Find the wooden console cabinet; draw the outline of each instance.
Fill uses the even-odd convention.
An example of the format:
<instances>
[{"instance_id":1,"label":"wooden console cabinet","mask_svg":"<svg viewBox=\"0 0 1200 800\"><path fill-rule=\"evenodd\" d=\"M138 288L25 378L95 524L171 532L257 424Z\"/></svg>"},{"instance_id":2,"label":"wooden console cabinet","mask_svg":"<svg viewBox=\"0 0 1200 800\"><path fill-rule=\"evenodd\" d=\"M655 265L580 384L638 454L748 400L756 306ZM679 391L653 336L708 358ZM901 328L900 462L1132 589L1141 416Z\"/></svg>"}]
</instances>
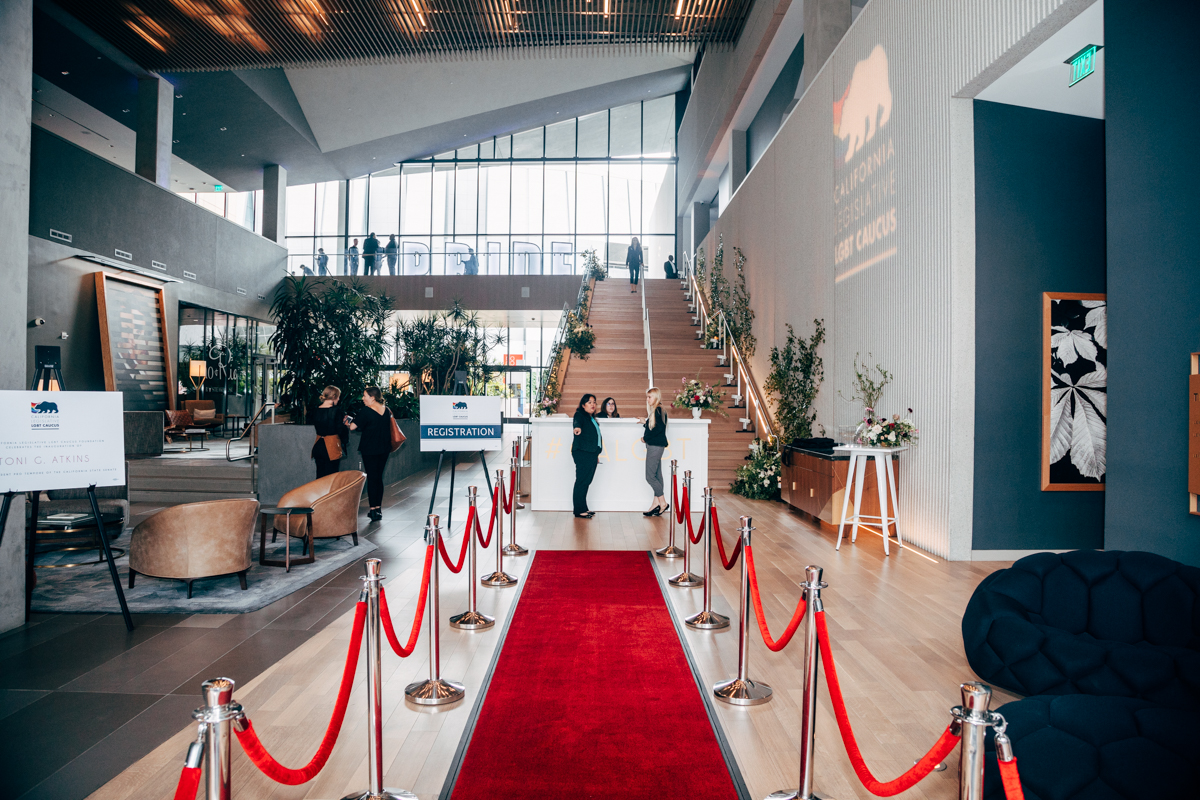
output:
<instances>
[{"instance_id":1,"label":"wooden console cabinet","mask_svg":"<svg viewBox=\"0 0 1200 800\"><path fill-rule=\"evenodd\" d=\"M831 451L809 450L785 447L783 451L782 480L782 499L793 507L830 526L836 527L840 522L849 462L847 455ZM866 462L861 513L878 516L880 512L874 458ZM898 456L893 456L893 467L899 487L900 475ZM852 505L847 511L848 516L854 513Z\"/></svg>"}]
</instances>

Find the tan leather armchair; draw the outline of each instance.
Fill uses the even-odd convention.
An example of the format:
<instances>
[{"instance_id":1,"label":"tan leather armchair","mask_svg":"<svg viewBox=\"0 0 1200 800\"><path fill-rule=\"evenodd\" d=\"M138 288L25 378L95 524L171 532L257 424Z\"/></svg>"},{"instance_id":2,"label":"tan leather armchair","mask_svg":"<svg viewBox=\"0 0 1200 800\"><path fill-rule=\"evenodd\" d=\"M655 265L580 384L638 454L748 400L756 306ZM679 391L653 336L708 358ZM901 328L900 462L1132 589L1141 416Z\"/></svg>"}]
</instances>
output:
<instances>
[{"instance_id":1,"label":"tan leather armchair","mask_svg":"<svg viewBox=\"0 0 1200 800\"><path fill-rule=\"evenodd\" d=\"M259 506L258 500L248 498L219 500L179 505L158 512L134 528L129 549L129 588L134 588L136 574L183 581L187 584L187 597L192 598L192 583L197 579L237 574L243 591L247 589L246 572L252 564L251 547Z\"/></svg>"},{"instance_id":2,"label":"tan leather armchair","mask_svg":"<svg viewBox=\"0 0 1200 800\"><path fill-rule=\"evenodd\" d=\"M340 538L350 534L356 547L358 543L358 512L366 476L360 471L351 470L337 472L307 483L288 492L275 505L279 507L312 507L313 538ZM288 517L280 515L274 517L274 530L281 533L286 532L297 538L307 538L307 521L304 515L293 514L290 518L291 531L287 531Z\"/></svg>"},{"instance_id":3,"label":"tan leather armchair","mask_svg":"<svg viewBox=\"0 0 1200 800\"><path fill-rule=\"evenodd\" d=\"M221 427L224 423L224 414L215 413L215 402L212 400L186 400L184 404L186 411L190 413L192 417L192 427L203 428ZM201 420L197 418L196 411L214 411L214 416L210 419Z\"/></svg>"}]
</instances>

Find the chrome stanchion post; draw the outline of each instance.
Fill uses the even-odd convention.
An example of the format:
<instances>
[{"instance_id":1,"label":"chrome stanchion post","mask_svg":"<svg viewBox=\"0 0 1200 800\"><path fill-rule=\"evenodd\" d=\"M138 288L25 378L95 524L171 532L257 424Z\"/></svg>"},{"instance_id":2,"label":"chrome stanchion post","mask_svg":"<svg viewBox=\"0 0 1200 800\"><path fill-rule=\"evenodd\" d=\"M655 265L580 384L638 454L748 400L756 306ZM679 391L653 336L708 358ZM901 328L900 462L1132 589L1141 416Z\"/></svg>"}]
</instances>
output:
<instances>
[{"instance_id":1,"label":"chrome stanchion post","mask_svg":"<svg viewBox=\"0 0 1200 800\"><path fill-rule=\"evenodd\" d=\"M750 680L747 675L751 606L747 559L742 557L741 588L739 623L739 649L737 678L714 684L714 694L719 700L736 705L756 705L769 701L774 690L767 684ZM741 515L739 532L742 537L743 549L751 547L752 517Z\"/></svg>"},{"instance_id":2,"label":"chrome stanchion post","mask_svg":"<svg viewBox=\"0 0 1200 800\"><path fill-rule=\"evenodd\" d=\"M201 687L205 705L193 712L193 718L201 724L196 741L190 745L187 757L187 766L199 766L202 758L205 773L203 777L207 800L231 800L231 721L242 715L242 706L232 701L235 682L231 679L222 677L204 681Z\"/></svg>"},{"instance_id":3,"label":"chrome stanchion post","mask_svg":"<svg viewBox=\"0 0 1200 800\"><path fill-rule=\"evenodd\" d=\"M677 509L669 509L669 538L667 546L654 551L657 556L670 559L682 557L684 553L680 548L675 545L675 527L676 513ZM671 487L676 485L677 460L672 459L670 463ZM673 502L678 498L672 498Z\"/></svg>"},{"instance_id":4,"label":"chrome stanchion post","mask_svg":"<svg viewBox=\"0 0 1200 800\"><path fill-rule=\"evenodd\" d=\"M682 572L668 579L669 584L677 587L690 588L702 585L705 579L690 572L690 553L692 549L690 537L685 522L685 526L682 532L684 540L683 545L683 553L684 563ZM690 508L691 494L691 470L685 470L683 481L688 501L688 507L684 509L686 518L690 520L691 512Z\"/></svg>"},{"instance_id":5,"label":"chrome stanchion post","mask_svg":"<svg viewBox=\"0 0 1200 800\"><path fill-rule=\"evenodd\" d=\"M813 791L815 746L814 742L817 701L819 653L815 614L823 609L820 591L828 585L821 580L823 569L812 565L806 567L806 581L802 586L806 600L805 623L804 678L802 702L800 747L800 784L797 790L775 792L768 796L768 800L821 800Z\"/></svg>"},{"instance_id":6,"label":"chrome stanchion post","mask_svg":"<svg viewBox=\"0 0 1200 800\"><path fill-rule=\"evenodd\" d=\"M465 689L462 683L442 679L440 673L439 555L435 552L431 569L427 601L429 628L429 650L430 676L427 680L414 682L405 688L406 700L419 705L442 705L457 702L465 696ZM437 551L441 534L439 514L429 514L424 537L427 545L433 545Z\"/></svg>"},{"instance_id":7,"label":"chrome stanchion post","mask_svg":"<svg viewBox=\"0 0 1200 800\"><path fill-rule=\"evenodd\" d=\"M499 490L499 500L496 504L496 512L495 527L493 531L496 553L496 571L479 579L482 585L497 587L515 586L519 580L503 571L503 517L504 471L501 467L496 472L496 486Z\"/></svg>"},{"instance_id":8,"label":"chrome stanchion post","mask_svg":"<svg viewBox=\"0 0 1200 800\"><path fill-rule=\"evenodd\" d=\"M525 505L520 502L521 488L521 471L522 463L521 454L523 438L523 434L518 434L513 444L513 464L515 471L513 495L514 511L517 509L524 509Z\"/></svg>"},{"instance_id":9,"label":"chrome stanchion post","mask_svg":"<svg viewBox=\"0 0 1200 800\"><path fill-rule=\"evenodd\" d=\"M512 512L509 519L510 525L510 542L503 549L504 555L515 556L523 556L528 554L528 550L516 543L516 511L518 507L519 463L519 459L514 455L510 461L510 474L513 475L511 490L513 502Z\"/></svg>"},{"instance_id":10,"label":"chrome stanchion post","mask_svg":"<svg viewBox=\"0 0 1200 800\"><path fill-rule=\"evenodd\" d=\"M371 558L365 561L366 574L362 579L364 583L359 597L368 604L365 625L368 704L368 786L367 792L348 795L342 800L417 800L417 795L404 790L383 788L382 644L380 593L383 577L380 571L381 559ZM435 567L438 554L434 553Z\"/></svg>"},{"instance_id":11,"label":"chrome stanchion post","mask_svg":"<svg viewBox=\"0 0 1200 800\"><path fill-rule=\"evenodd\" d=\"M960 685L962 705L954 707L951 712L961 733L960 752L960 781L959 800L983 800L984 745L987 728L999 717L989 711L991 689L987 684L971 681Z\"/></svg>"},{"instance_id":12,"label":"chrome stanchion post","mask_svg":"<svg viewBox=\"0 0 1200 800\"><path fill-rule=\"evenodd\" d=\"M469 607L466 612L450 617L449 623L453 628L470 631L487 629L494 625L495 619L477 611L477 591L474 579L476 572L476 533L472 526L468 526L465 535L471 538L468 552L467 573L469 577L468 582ZM468 486L469 519L474 516L474 524L478 525L477 486Z\"/></svg>"},{"instance_id":13,"label":"chrome stanchion post","mask_svg":"<svg viewBox=\"0 0 1200 800\"><path fill-rule=\"evenodd\" d=\"M703 580L704 584L703 603L703 610L685 620L685 624L695 629L708 630L727 628L730 624L730 618L712 611L711 602L712 558L714 531L713 533L712 516L713 510L711 488L706 486L703 490L704 508L704 518L707 522L704 546L704 569Z\"/></svg>"}]
</instances>

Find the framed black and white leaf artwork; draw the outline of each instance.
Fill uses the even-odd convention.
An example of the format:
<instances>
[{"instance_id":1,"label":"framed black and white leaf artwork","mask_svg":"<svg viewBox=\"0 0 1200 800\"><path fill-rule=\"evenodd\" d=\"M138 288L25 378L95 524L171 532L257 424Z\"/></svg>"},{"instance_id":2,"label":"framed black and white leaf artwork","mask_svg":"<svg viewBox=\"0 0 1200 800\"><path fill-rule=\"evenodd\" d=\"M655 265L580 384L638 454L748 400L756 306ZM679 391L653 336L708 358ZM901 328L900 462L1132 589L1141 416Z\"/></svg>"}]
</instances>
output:
<instances>
[{"instance_id":1,"label":"framed black and white leaf artwork","mask_svg":"<svg viewBox=\"0 0 1200 800\"><path fill-rule=\"evenodd\" d=\"M1045 292L1043 296L1043 368L1041 485L1042 491L1104 491L1106 470L1107 359L1106 296L1102 294Z\"/></svg>"}]
</instances>

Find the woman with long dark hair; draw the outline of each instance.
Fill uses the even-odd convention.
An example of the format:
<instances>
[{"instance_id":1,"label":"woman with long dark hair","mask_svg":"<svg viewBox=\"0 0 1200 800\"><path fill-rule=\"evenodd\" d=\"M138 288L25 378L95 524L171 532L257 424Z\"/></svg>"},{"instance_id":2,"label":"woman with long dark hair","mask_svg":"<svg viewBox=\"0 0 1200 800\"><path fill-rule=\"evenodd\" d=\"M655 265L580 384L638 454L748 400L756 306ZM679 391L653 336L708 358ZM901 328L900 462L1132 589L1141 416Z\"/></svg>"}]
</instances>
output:
<instances>
[{"instance_id":1,"label":"woman with long dark hair","mask_svg":"<svg viewBox=\"0 0 1200 800\"><path fill-rule=\"evenodd\" d=\"M669 443L666 436L667 416L661 404L661 391L656 387L652 387L646 391L646 402L647 416L645 420L637 420L644 423L644 433L642 440L646 446L645 469L645 478L655 495L654 504L649 511L644 512L644 516L659 516L670 508L666 499L660 459Z\"/></svg>"},{"instance_id":2,"label":"woman with long dark hair","mask_svg":"<svg viewBox=\"0 0 1200 800\"><path fill-rule=\"evenodd\" d=\"M643 262L643 251L638 237L634 236L628 248L626 262L630 276L631 292L636 292L640 272Z\"/></svg>"},{"instance_id":3,"label":"woman with long dark hair","mask_svg":"<svg viewBox=\"0 0 1200 800\"><path fill-rule=\"evenodd\" d=\"M391 448L391 425L392 413L383 402L381 390L377 387L371 386L365 389L362 396L364 407L355 417L347 417L348 428L361 431L359 450L366 474L369 503L369 518L375 521L382 520L381 504L384 488L383 475Z\"/></svg>"},{"instance_id":4,"label":"woman with long dark hair","mask_svg":"<svg viewBox=\"0 0 1200 800\"><path fill-rule=\"evenodd\" d=\"M575 517L589 519L595 515L587 507L587 493L594 476L598 463L598 458L603 448L601 430L595 418L597 407L595 394L584 394L573 416L573 431L574 435L571 452L575 465L576 474L573 492L573 508Z\"/></svg>"},{"instance_id":5,"label":"woman with long dark hair","mask_svg":"<svg viewBox=\"0 0 1200 800\"><path fill-rule=\"evenodd\" d=\"M600 404L599 411L594 415L598 418L610 418L615 419L620 417L615 399L611 397L608 397Z\"/></svg>"}]
</instances>

